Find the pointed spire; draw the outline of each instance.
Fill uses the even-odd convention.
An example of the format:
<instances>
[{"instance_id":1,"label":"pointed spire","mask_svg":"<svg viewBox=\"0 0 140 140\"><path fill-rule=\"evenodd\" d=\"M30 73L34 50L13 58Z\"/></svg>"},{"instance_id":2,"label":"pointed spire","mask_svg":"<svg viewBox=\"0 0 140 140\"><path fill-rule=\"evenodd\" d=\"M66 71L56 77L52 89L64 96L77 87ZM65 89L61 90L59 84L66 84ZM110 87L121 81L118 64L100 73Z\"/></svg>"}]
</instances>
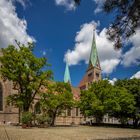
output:
<instances>
[{"instance_id":1,"label":"pointed spire","mask_svg":"<svg viewBox=\"0 0 140 140\"><path fill-rule=\"evenodd\" d=\"M89 61L89 67L91 64L94 68L95 67L97 66L98 56L96 45L95 36L95 27L93 30L93 37L91 49Z\"/></svg>"},{"instance_id":2,"label":"pointed spire","mask_svg":"<svg viewBox=\"0 0 140 140\"><path fill-rule=\"evenodd\" d=\"M64 76L64 82L66 83L70 83L71 85L71 81L69 69L68 62L66 62L66 64Z\"/></svg>"}]
</instances>

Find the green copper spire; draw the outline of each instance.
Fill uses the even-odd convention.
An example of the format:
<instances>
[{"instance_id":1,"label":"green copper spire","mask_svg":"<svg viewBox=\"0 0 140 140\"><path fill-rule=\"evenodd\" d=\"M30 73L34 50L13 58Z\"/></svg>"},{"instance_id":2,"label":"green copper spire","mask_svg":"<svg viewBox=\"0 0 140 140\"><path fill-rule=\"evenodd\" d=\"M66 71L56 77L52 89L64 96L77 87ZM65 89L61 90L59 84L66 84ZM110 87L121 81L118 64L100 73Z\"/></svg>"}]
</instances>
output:
<instances>
[{"instance_id":1,"label":"green copper spire","mask_svg":"<svg viewBox=\"0 0 140 140\"><path fill-rule=\"evenodd\" d=\"M66 61L66 65L64 77L64 82L66 83L70 82L68 83L71 83L71 81L69 69L68 63Z\"/></svg>"},{"instance_id":2,"label":"green copper spire","mask_svg":"<svg viewBox=\"0 0 140 140\"><path fill-rule=\"evenodd\" d=\"M97 65L98 57L96 45L95 38L95 28L93 31L93 38L92 43L90 56L89 61L89 65L93 64L91 65L96 67Z\"/></svg>"}]
</instances>

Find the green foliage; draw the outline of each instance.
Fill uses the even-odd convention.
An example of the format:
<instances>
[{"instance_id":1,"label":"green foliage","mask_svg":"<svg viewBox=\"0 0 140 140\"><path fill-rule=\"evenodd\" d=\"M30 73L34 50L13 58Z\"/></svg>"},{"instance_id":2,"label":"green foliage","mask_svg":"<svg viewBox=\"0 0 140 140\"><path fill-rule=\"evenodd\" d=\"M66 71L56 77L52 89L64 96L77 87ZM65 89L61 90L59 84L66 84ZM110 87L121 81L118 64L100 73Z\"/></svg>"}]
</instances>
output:
<instances>
[{"instance_id":1,"label":"green foliage","mask_svg":"<svg viewBox=\"0 0 140 140\"><path fill-rule=\"evenodd\" d=\"M112 109L112 106L110 105L113 101L113 94L112 96L113 92L112 93L113 89L113 88L111 84L109 84L109 82L105 80L102 80L98 82L94 82L91 86L87 91L83 91L80 98L80 108L82 112L86 116L94 116L96 118L96 122L101 122L103 118L103 116L107 113L108 113L109 110Z\"/></svg>"},{"instance_id":2,"label":"green foliage","mask_svg":"<svg viewBox=\"0 0 140 140\"><path fill-rule=\"evenodd\" d=\"M89 92L94 93L95 97L95 99L92 106L93 111L93 115L95 116L97 122L101 122L103 118L103 116L111 110L113 106L110 106L110 105L113 101L113 96L114 98L113 91L113 86L106 80L102 80L98 82L94 82L91 87L90 89L89 87Z\"/></svg>"},{"instance_id":3,"label":"green foliage","mask_svg":"<svg viewBox=\"0 0 140 140\"><path fill-rule=\"evenodd\" d=\"M107 33L109 35L109 39L114 41L115 43L115 47L118 48L122 47L122 39L127 39L132 35L135 33L137 28L140 27L140 7L139 9L140 4L139 0L105 0L103 8L105 12L110 13L114 12L115 10L116 16L115 20L110 25L110 26Z\"/></svg>"},{"instance_id":4,"label":"green foliage","mask_svg":"<svg viewBox=\"0 0 140 140\"><path fill-rule=\"evenodd\" d=\"M102 122L103 116L108 113L111 116L113 116L119 119L120 119L121 122L124 122L125 119L126 121L129 116L130 118L134 110L134 107L135 103L133 95L127 92L127 90L123 88L118 88L113 86L106 80L100 80L102 81L94 82L88 90L84 91L82 91L80 98L79 106L81 111L84 115L85 116L93 116L96 118L96 122L98 122L98 123Z\"/></svg>"},{"instance_id":5,"label":"green foliage","mask_svg":"<svg viewBox=\"0 0 140 140\"><path fill-rule=\"evenodd\" d=\"M40 114L42 115L37 115L36 118L36 120L39 125L43 124L47 124L45 123L50 124L51 120L49 116L47 115L46 115Z\"/></svg>"},{"instance_id":6,"label":"green foliage","mask_svg":"<svg viewBox=\"0 0 140 140\"><path fill-rule=\"evenodd\" d=\"M13 86L17 93L14 93L8 97L7 102L11 104L22 108L24 112L28 111L30 106L33 101L36 94L40 92L39 90L41 86L46 84L46 81L51 79L52 77L52 72L46 68L50 65L47 63L47 59L43 57L41 58L37 58L33 53L33 44L30 44L30 42L27 46L17 43L17 44L19 48L14 47L16 46L10 45L6 48L2 49L2 54L3 54L0 58L0 62L2 65L1 70L0 68L0 73L3 79L4 80L8 80L13 82Z\"/></svg>"},{"instance_id":7,"label":"green foliage","mask_svg":"<svg viewBox=\"0 0 140 140\"><path fill-rule=\"evenodd\" d=\"M61 82L55 82L57 83L52 83L48 86L47 93L42 93L41 95L40 104L44 114L48 114L51 119L52 119L51 124L52 125L54 125L54 123L56 116L61 114L63 110L67 108L71 108L73 106L74 102L73 100L73 96L71 92L71 88L69 84Z\"/></svg>"},{"instance_id":8,"label":"green foliage","mask_svg":"<svg viewBox=\"0 0 140 140\"><path fill-rule=\"evenodd\" d=\"M134 101L135 99L135 103L134 107L135 107L133 112L132 115L134 121L134 125L137 126L138 124L139 119L140 121L140 79L137 79L133 78L135 79L130 79L118 80L115 84L115 86L119 88L123 87L124 88L132 95L133 95Z\"/></svg>"},{"instance_id":9,"label":"green foliage","mask_svg":"<svg viewBox=\"0 0 140 140\"><path fill-rule=\"evenodd\" d=\"M31 123L33 119L32 113L30 112L23 112L22 115L22 119L21 117L22 124L27 124L27 125L31 124Z\"/></svg>"},{"instance_id":10,"label":"green foliage","mask_svg":"<svg viewBox=\"0 0 140 140\"><path fill-rule=\"evenodd\" d=\"M113 114L112 115L120 120L121 123L124 124L128 122L128 118L131 118L132 116L132 114L135 108L134 107L135 103L134 96L132 94L128 93L128 91L124 88L121 87L117 88L119 87L114 87L114 100L116 105L113 107L112 112Z\"/></svg>"},{"instance_id":11,"label":"green foliage","mask_svg":"<svg viewBox=\"0 0 140 140\"><path fill-rule=\"evenodd\" d=\"M92 93L88 91L81 91L80 98L80 100L78 104L80 108L81 112L85 117L88 116L92 116L93 114L92 106L93 102L95 99L94 93Z\"/></svg>"}]
</instances>

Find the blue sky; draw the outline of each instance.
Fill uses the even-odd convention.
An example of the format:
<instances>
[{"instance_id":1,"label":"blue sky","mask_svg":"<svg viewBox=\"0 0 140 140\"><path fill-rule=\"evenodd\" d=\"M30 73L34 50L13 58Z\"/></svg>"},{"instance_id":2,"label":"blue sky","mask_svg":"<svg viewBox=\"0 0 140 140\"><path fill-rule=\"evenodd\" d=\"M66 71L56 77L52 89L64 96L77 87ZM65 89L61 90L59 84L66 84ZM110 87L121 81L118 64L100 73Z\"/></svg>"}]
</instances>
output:
<instances>
[{"instance_id":1,"label":"blue sky","mask_svg":"<svg viewBox=\"0 0 140 140\"><path fill-rule=\"evenodd\" d=\"M44 55L48 58L48 62L52 65L51 69L53 70L55 80L59 81L63 81L64 72L65 68L65 64L64 60L67 58L69 62L72 84L75 86L77 86L86 71L87 65L91 44L93 31L92 32L93 24L97 26L96 29L96 42L100 60L102 68L102 74L104 78L106 74L109 75L110 79L116 78L119 79L125 78L129 78L136 74L135 77L140 78L140 53L139 55L140 47L140 40L139 42L140 33L137 29L136 35L132 36L129 41L125 42L124 49L117 51L113 50L113 44L107 40L105 32L111 22L115 16L113 13L108 15L102 11L101 7L103 0L82 0L81 6L75 7L70 0L9 0L11 1L4 0L0 0L0 10L2 11L0 14L0 28L2 32L0 35L0 39L1 47L5 47L16 39L25 44L27 41L36 40L36 47L34 52L36 56L40 57Z\"/></svg>"}]
</instances>

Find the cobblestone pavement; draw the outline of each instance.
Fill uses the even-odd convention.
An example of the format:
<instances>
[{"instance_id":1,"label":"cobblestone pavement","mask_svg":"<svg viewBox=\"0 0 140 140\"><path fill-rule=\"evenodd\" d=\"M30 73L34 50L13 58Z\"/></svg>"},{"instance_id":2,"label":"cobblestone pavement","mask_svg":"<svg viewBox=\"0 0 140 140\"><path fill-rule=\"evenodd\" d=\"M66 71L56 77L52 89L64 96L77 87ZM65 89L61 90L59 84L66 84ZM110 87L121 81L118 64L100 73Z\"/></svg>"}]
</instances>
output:
<instances>
[{"instance_id":1,"label":"cobblestone pavement","mask_svg":"<svg viewBox=\"0 0 140 140\"><path fill-rule=\"evenodd\" d=\"M34 128L22 129L21 127L9 126L0 126L0 140L86 140L109 139L119 140L119 138L122 140L132 140L130 139L136 140L140 140L140 130L132 129L111 128L99 127L78 126L76 127L59 127L41 128Z\"/></svg>"}]
</instances>

